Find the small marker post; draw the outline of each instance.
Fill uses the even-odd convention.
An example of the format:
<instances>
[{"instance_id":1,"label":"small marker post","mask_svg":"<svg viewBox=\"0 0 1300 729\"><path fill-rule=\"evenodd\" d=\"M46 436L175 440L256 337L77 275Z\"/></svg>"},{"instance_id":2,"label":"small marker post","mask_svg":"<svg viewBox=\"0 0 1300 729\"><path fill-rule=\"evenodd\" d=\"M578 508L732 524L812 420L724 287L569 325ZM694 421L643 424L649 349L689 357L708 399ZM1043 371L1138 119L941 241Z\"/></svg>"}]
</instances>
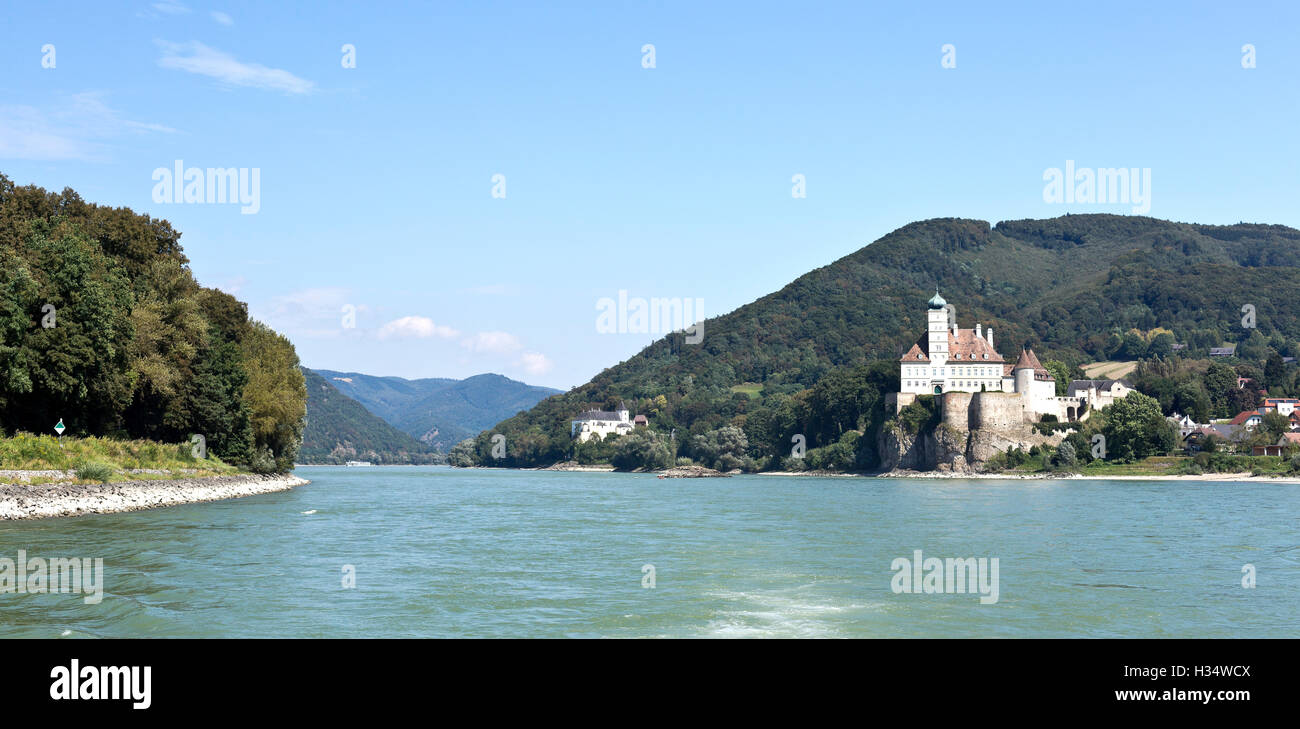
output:
<instances>
[{"instance_id":1,"label":"small marker post","mask_svg":"<svg viewBox=\"0 0 1300 729\"><path fill-rule=\"evenodd\" d=\"M63 448L62 441L62 434L66 428L63 423L61 417L54 427L54 429L59 438L59 442L60 448Z\"/></svg>"}]
</instances>

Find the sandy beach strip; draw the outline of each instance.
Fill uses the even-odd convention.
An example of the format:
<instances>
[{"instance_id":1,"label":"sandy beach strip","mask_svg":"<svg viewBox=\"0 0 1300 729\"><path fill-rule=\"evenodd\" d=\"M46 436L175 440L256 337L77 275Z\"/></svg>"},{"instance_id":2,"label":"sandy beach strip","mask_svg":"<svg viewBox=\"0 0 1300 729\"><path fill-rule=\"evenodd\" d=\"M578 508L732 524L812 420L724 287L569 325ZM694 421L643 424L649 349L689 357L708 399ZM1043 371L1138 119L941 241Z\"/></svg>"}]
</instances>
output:
<instances>
[{"instance_id":1,"label":"sandy beach strip","mask_svg":"<svg viewBox=\"0 0 1300 729\"><path fill-rule=\"evenodd\" d=\"M310 482L290 474L272 475L242 475L170 480L144 480L102 484L76 484L60 483L33 485L25 483L0 484L0 520L32 519L132 511L190 503L214 501L287 490Z\"/></svg>"},{"instance_id":2,"label":"sandy beach strip","mask_svg":"<svg viewBox=\"0 0 1300 729\"><path fill-rule=\"evenodd\" d=\"M754 474L764 476L847 477L867 478L961 480L1096 480L1119 481L1171 481L1194 482L1248 482L1290 484L1300 483L1300 476L1253 476L1250 472L1234 473L1217 473L1174 475L1155 474L1151 475L1100 475L1040 473L988 473L941 471L897 471L881 473L862 473L804 472L771 471Z\"/></svg>"}]
</instances>

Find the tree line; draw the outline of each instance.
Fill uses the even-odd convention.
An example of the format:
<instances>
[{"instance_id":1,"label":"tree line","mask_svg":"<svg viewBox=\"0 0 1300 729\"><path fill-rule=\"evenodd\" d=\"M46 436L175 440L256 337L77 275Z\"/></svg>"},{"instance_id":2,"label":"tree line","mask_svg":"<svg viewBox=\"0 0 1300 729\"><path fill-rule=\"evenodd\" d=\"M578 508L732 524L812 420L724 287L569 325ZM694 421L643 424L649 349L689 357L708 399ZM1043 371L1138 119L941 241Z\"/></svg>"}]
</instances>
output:
<instances>
[{"instance_id":1,"label":"tree line","mask_svg":"<svg viewBox=\"0 0 1300 729\"><path fill-rule=\"evenodd\" d=\"M194 280L180 244L180 234L165 220L86 202L70 188L56 194L34 186L17 186L0 174L0 402L0 431L46 433L61 419L70 435L138 438L180 443L200 434L209 450L222 459L260 472L289 471L301 441L306 395L296 353L290 341L261 323L249 319L246 304L219 290L202 287Z\"/></svg>"}]
</instances>

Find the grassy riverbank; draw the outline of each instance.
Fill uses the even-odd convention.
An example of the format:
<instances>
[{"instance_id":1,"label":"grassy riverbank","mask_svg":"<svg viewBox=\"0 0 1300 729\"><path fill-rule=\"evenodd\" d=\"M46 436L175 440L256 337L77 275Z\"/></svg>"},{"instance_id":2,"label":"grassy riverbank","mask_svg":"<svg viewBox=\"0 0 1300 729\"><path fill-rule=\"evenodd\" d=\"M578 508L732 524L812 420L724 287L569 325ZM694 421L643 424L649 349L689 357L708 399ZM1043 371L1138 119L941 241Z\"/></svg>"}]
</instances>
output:
<instances>
[{"instance_id":1,"label":"grassy riverbank","mask_svg":"<svg viewBox=\"0 0 1300 729\"><path fill-rule=\"evenodd\" d=\"M146 440L121 440L95 437L81 438L65 437L61 439L51 436L21 432L11 437L0 438L0 471L18 474L9 478L0 473L0 482L18 480L28 483L111 482L240 474L240 469L225 463L211 453L205 458L196 458L189 443L163 443Z\"/></svg>"}]
</instances>

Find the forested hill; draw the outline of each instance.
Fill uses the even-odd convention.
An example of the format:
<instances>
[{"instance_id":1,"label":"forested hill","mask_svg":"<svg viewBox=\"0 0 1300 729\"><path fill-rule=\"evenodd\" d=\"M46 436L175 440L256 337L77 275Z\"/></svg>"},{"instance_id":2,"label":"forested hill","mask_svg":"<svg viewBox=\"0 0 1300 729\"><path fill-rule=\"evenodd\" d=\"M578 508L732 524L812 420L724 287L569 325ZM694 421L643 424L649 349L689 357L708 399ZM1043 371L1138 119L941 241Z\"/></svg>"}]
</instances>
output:
<instances>
[{"instance_id":1,"label":"forested hill","mask_svg":"<svg viewBox=\"0 0 1300 729\"><path fill-rule=\"evenodd\" d=\"M549 388L531 385L492 373L471 376L463 380L441 378L407 379L389 376L380 377L361 373L315 370L342 393L352 398L393 426L432 448L444 452L461 440L472 436L504 418L530 408L543 399L560 391Z\"/></svg>"},{"instance_id":2,"label":"forested hill","mask_svg":"<svg viewBox=\"0 0 1300 729\"><path fill-rule=\"evenodd\" d=\"M910 224L837 261L804 274L779 291L706 323L703 342L685 345L682 333L665 337L586 384L492 428L515 445L504 465L534 465L564 457L570 452L568 419L591 404L610 407L622 398L651 417L652 430L685 429L692 433L772 411L781 398L814 385L835 368L898 357L925 329L925 303L937 287L956 310L960 326L992 325L997 349L1012 356L1022 345L1032 346L1041 357L1073 365L1093 360L1167 354L1175 342L1188 345L1182 356L1204 356L1212 346L1235 341L1240 355L1263 361L1270 347L1291 356L1300 331L1295 292L1300 289L1300 231L1282 226L1258 225L1209 226L1116 215L1073 215L1047 220L1004 221L994 226L979 220L937 219ZM487 462L488 432L475 441L476 461ZM1242 326L1244 305L1254 306L1256 328Z\"/></svg>"},{"instance_id":3,"label":"forested hill","mask_svg":"<svg viewBox=\"0 0 1300 729\"><path fill-rule=\"evenodd\" d=\"M298 462L306 464L342 464L354 459L382 464L416 464L441 462L442 457L429 446L398 430L370 412L358 402L340 392L319 374L303 367L308 396L306 425Z\"/></svg>"},{"instance_id":4,"label":"forested hill","mask_svg":"<svg viewBox=\"0 0 1300 729\"><path fill-rule=\"evenodd\" d=\"M18 430L46 433L61 419L69 434L140 438L169 442L189 441L192 435L203 435L209 450L225 461L261 471L290 469L300 442L306 395L295 349L285 338L247 316L247 305L220 291L201 287L192 276L176 232L167 221L85 202L70 188L56 194L34 186L18 187L0 174L0 430L9 435Z\"/></svg>"}]
</instances>

